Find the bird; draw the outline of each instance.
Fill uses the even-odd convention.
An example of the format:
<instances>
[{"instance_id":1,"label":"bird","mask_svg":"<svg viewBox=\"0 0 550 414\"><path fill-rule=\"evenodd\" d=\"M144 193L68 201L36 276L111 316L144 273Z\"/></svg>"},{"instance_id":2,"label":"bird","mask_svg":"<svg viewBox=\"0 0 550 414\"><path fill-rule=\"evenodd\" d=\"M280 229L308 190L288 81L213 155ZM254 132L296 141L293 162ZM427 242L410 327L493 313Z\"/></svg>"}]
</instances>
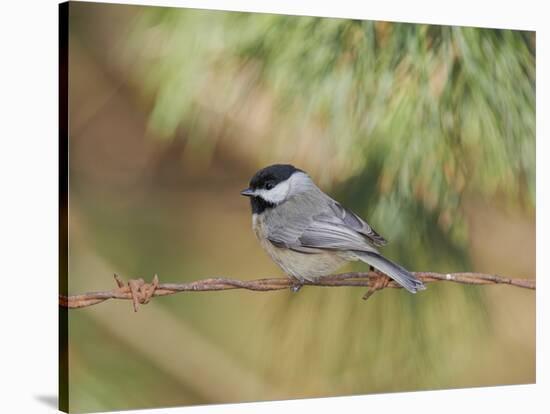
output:
<instances>
[{"instance_id":1,"label":"bird","mask_svg":"<svg viewBox=\"0 0 550 414\"><path fill-rule=\"evenodd\" d=\"M249 187L241 191L241 195L249 198L252 212L252 228L260 244L276 264L291 278L298 282L298 288L307 281L315 282L324 276L328 276L349 261L361 261L392 279L412 294L425 288L424 284L405 268L381 255L378 249L388 242L364 220L352 211L344 207L321 190L306 172L290 164L273 164L261 169L254 174L249 183Z\"/></svg>"}]
</instances>

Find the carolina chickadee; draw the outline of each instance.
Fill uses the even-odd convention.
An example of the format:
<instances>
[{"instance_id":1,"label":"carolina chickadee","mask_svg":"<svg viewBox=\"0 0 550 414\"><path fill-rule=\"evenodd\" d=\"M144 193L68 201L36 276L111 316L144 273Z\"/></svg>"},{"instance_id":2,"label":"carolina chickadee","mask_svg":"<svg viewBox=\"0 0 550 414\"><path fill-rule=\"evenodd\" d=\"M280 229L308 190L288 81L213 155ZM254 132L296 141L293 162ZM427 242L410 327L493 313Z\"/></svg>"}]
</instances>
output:
<instances>
[{"instance_id":1,"label":"carolina chickadee","mask_svg":"<svg viewBox=\"0 0 550 414\"><path fill-rule=\"evenodd\" d=\"M319 189L305 172L289 164L275 164L259 170L252 178L248 188L242 191L241 195L250 197L252 212L252 227L262 246L276 263L289 275L297 279L302 283L306 280L313 281L317 278L331 274L348 261L360 260L372 266L390 277L410 292L414 293L425 288L422 282L401 266L381 256L376 248L387 243L371 226L354 213L342 206Z\"/></svg>"}]
</instances>

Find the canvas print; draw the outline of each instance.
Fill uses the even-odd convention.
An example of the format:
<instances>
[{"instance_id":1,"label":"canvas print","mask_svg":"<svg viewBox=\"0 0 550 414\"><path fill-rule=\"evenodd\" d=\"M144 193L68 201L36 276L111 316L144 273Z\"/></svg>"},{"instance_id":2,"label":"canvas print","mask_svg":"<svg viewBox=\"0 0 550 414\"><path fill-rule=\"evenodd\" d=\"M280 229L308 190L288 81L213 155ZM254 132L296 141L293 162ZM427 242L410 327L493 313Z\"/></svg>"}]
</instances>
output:
<instances>
[{"instance_id":1,"label":"canvas print","mask_svg":"<svg viewBox=\"0 0 550 414\"><path fill-rule=\"evenodd\" d=\"M67 2L59 6L59 143L60 155L59 402L61 410L74 413L384 393L475 387L535 383L535 92L536 32L336 18L78 2Z\"/></svg>"}]
</instances>

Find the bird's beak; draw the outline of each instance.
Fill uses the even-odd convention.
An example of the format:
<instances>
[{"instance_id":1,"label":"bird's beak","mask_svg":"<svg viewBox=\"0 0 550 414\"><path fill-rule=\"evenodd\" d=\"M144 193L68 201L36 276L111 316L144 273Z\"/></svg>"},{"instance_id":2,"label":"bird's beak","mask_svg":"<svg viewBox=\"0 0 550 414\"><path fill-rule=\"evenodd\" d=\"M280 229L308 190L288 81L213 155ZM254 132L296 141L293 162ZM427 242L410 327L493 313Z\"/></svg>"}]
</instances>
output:
<instances>
[{"instance_id":1,"label":"bird's beak","mask_svg":"<svg viewBox=\"0 0 550 414\"><path fill-rule=\"evenodd\" d=\"M249 188L242 190L240 194L243 196L250 197L254 196L255 194L254 190L253 190Z\"/></svg>"}]
</instances>

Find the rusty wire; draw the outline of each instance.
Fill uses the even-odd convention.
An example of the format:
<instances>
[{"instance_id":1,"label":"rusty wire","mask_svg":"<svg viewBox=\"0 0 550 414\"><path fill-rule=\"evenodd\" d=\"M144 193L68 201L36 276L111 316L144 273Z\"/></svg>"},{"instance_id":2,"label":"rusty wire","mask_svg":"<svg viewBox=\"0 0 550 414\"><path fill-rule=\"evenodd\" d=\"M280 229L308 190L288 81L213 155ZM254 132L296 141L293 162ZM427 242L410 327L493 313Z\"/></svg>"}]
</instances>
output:
<instances>
[{"instance_id":1,"label":"rusty wire","mask_svg":"<svg viewBox=\"0 0 550 414\"><path fill-rule=\"evenodd\" d=\"M374 293L385 288L402 288L397 283L386 276L375 271L345 273L327 276L314 281L306 281L302 284L289 278L268 278L245 281L220 277L210 278L184 283L160 283L156 274L150 284L141 279L131 279L128 283L124 283L117 274L113 275L117 284L117 288L107 291L92 292L71 296L59 295L59 305L66 308L80 308L95 305L110 299L119 299L132 300L134 311L138 310L139 305L148 303L152 297L164 296L182 292L218 291L225 290L242 289L254 291L271 291L289 289L297 290L303 286L336 287L352 286L359 287L367 287L368 291L362 298L366 300ZM473 285L504 284L532 290L536 290L536 281L531 279L517 279L502 277L497 275L465 272L461 273L444 274L431 272L414 272L415 276L424 283L444 281Z\"/></svg>"}]
</instances>

